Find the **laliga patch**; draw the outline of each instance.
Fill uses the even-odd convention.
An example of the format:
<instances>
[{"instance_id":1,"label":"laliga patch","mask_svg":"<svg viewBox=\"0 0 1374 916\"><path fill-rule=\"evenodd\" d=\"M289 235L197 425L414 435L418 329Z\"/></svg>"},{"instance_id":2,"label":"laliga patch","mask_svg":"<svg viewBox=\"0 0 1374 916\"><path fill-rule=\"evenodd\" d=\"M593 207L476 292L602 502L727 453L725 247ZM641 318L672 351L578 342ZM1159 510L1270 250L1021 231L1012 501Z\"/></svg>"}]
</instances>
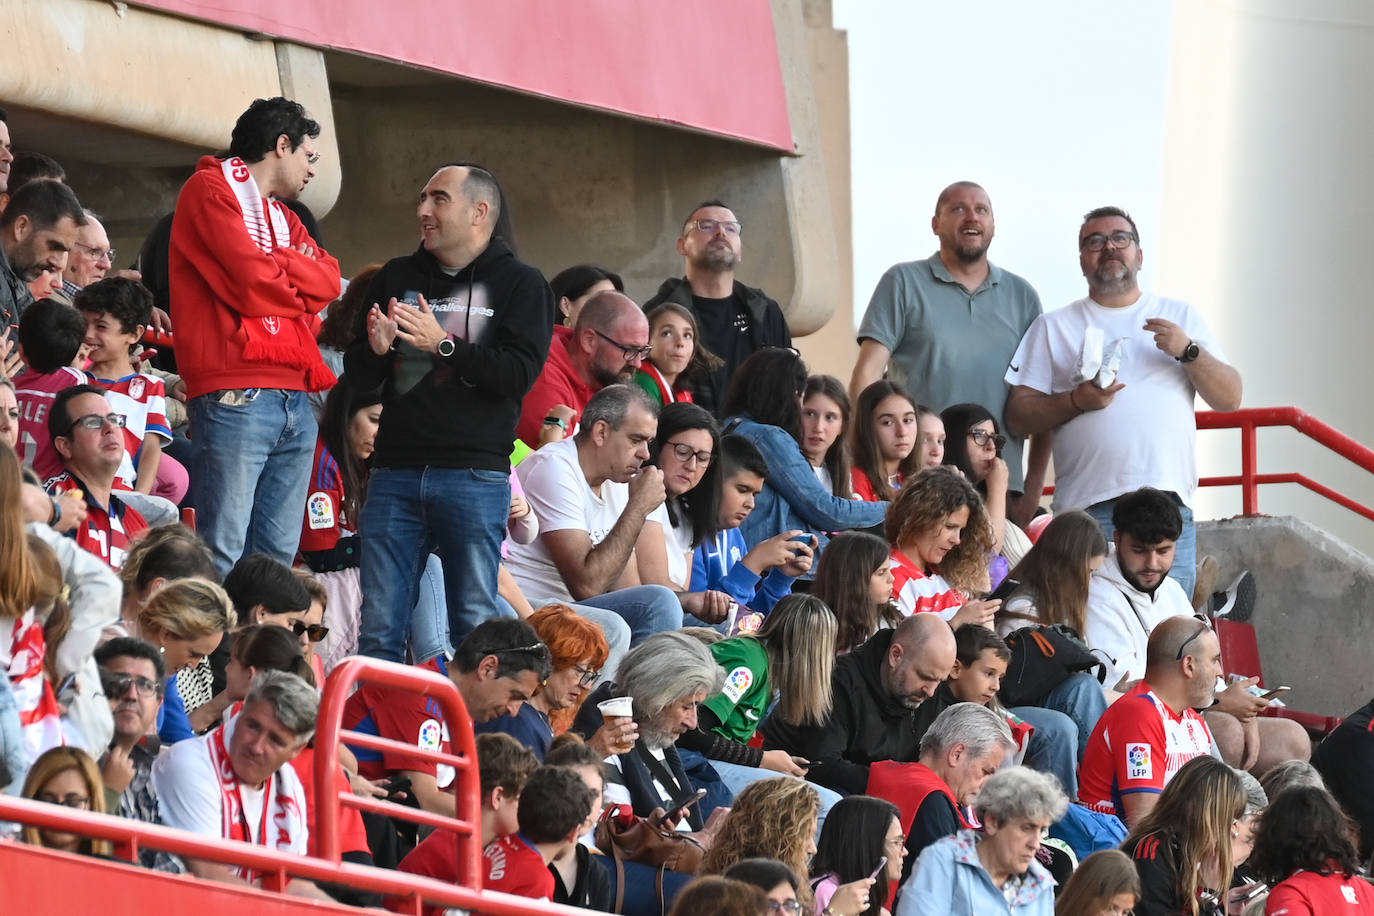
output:
<instances>
[{"instance_id":1,"label":"laliga patch","mask_svg":"<svg viewBox=\"0 0 1374 916\"><path fill-rule=\"evenodd\" d=\"M307 503L307 516L309 528L313 530L329 529L335 527L336 522L332 499L327 492L318 491L309 495Z\"/></svg>"},{"instance_id":2,"label":"laliga patch","mask_svg":"<svg viewBox=\"0 0 1374 916\"><path fill-rule=\"evenodd\" d=\"M1151 756L1151 745L1143 743L1128 743L1126 749L1127 779L1151 779L1153 771Z\"/></svg>"},{"instance_id":3,"label":"laliga patch","mask_svg":"<svg viewBox=\"0 0 1374 916\"><path fill-rule=\"evenodd\" d=\"M737 704L753 682L754 674L748 667L741 666L731 671L725 681L722 692L731 702Z\"/></svg>"},{"instance_id":4,"label":"laliga patch","mask_svg":"<svg viewBox=\"0 0 1374 916\"><path fill-rule=\"evenodd\" d=\"M441 724L435 719L428 719L421 724L418 734L417 746L426 750L437 751L441 750L443 737Z\"/></svg>"}]
</instances>

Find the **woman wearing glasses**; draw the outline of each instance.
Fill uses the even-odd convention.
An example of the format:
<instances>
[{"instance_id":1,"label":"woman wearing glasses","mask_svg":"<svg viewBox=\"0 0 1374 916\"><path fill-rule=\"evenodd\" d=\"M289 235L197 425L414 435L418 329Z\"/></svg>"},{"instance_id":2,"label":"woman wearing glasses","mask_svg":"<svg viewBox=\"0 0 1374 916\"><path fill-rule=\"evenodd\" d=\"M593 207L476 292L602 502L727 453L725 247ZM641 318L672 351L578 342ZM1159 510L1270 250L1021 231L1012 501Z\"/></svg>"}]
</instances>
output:
<instances>
[{"instance_id":1,"label":"woman wearing glasses","mask_svg":"<svg viewBox=\"0 0 1374 916\"><path fill-rule=\"evenodd\" d=\"M1000 455L1007 439L999 430L996 419L986 408L978 404L964 403L946 408L940 415L947 433L944 463L960 470L984 498L993 535L993 551L1000 557L994 558L991 570L992 584L996 585L1030 548L1030 543L1024 532L1007 520L1009 469Z\"/></svg>"},{"instance_id":2,"label":"woman wearing glasses","mask_svg":"<svg viewBox=\"0 0 1374 916\"><path fill-rule=\"evenodd\" d=\"M104 790L96 763L86 752L78 748L65 746L52 748L39 756L29 771L21 795L26 798L86 811L106 813ZM110 842L80 835L28 825L23 828L23 840L31 845L86 855L111 856Z\"/></svg>"},{"instance_id":3,"label":"woman wearing glasses","mask_svg":"<svg viewBox=\"0 0 1374 916\"><path fill-rule=\"evenodd\" d=\"M584 618L567 605L551 604L537 610L528 620L550 651L553 671L515 716L508 714L473 725L476 734L499 732L509 734L531 750L542 762L555 735L566 731L601 672L609 656L609 647L600 626ZM587 741L604 760L635 741L637 732L632 723L622 722L613 725L604 725Z\"/></svg>"},{"instance_id":4,"label":"woman wearing glasses","mask_svg":"<svg viewBox=\"0 0 1374 916\"><path fill-rule=\"evenodd\" d=\"M768 898L769 916L798 916L802 910L802 905L798 897L802 884L796 873L781 861L769 858L747 858L733 864L722 873L722 877L751 884L765 891Z\"/></svg>"},{"instance_id":5,"label":"woman wearing glasses","mask_svg":"<svg viewBox=\"0 0 1374 916\"><path fill-rule=\"evenodd\" d=\"M907 853L899 812L895 805L883 799L860 795L847 797L834 806L821 831L816 853L810 865L816 916L879 916L884 913L890 886L900 880L903 860Z\"/></svg>"}]
</instances>

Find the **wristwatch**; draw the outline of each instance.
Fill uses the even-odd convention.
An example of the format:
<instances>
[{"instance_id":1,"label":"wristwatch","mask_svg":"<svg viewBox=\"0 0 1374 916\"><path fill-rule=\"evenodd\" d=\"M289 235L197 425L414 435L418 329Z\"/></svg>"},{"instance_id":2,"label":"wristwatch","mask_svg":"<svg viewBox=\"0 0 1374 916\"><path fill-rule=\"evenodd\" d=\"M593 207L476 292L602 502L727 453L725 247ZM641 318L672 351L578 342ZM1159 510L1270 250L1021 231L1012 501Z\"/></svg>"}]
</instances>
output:
<instances>
[{"instance_id":1,"label":"wristwatch","mask_svg":"<svg viewBox=\"0 0 1374 916\"><path fill-rule=\"evenodd\" d=\"M1179 362L1185 364L1195 360L1199 357L1200 351L1199 345L1190 339L1182 354L1175 359Z\"/></svg>"},{"instance_id":2,"label":"wristwatch","mask_svg":"<svg viewBox=\"0 0 1374 916\"><path fill-rule=\"evenodd\" d=\"M448 357L452 356L456 349L456 345L453 336L449 335L442 340L437 345L437 352L440 357Z\"/></svg>"}]
</instances>

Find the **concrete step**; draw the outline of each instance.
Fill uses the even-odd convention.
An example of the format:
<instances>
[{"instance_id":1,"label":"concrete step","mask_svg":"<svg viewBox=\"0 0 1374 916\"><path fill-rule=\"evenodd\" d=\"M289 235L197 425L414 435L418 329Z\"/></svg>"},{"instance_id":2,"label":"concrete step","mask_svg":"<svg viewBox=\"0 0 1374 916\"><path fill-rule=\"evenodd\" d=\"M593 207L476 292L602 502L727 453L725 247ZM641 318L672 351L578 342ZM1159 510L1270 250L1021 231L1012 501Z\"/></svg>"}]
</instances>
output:
<instances>
[{"instance_id":1,"label":"concrete step","mask_svg":"<svg viewBox=\"0 0 1374 916\"><path fill-rule=\"evenodd\" d=\"M1258 596L1252 623L1256 630L1266 686L1290 685L1293 689L1284 701L1296 709L1343 717L1369 701L1374 692L1374 562L1365 553L1296 517L1254 517L1198 522L1198 555L1211 554L1220 562L1219 588L1227 585L1245 568L1255 576Z\"/></svg>"}]
</instances>

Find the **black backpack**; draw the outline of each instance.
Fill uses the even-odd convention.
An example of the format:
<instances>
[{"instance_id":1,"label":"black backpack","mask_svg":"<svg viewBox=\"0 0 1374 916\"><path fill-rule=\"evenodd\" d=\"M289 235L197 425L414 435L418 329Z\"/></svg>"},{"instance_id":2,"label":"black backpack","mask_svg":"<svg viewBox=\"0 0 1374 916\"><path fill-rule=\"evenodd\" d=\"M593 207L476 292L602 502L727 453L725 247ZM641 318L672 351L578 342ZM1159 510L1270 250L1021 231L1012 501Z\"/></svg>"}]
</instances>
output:
<instances>
[{"instance_id":1,"label":"black backpack","mask_svg":"<svg viewBox=\"0 0 1374 916\"><path fill-rule=\"evenodd\" d=\"M1011 658L999 692L1002 703L1009 707L1036 705L1047 693L1074 673L1098 669L1096 675L1100 683L1105 679L1106 667L1092 652L1076 631L1066 624L1025 626L1012 632L1004 639L1011 651Z\"/></svg>"}]
</instances>

